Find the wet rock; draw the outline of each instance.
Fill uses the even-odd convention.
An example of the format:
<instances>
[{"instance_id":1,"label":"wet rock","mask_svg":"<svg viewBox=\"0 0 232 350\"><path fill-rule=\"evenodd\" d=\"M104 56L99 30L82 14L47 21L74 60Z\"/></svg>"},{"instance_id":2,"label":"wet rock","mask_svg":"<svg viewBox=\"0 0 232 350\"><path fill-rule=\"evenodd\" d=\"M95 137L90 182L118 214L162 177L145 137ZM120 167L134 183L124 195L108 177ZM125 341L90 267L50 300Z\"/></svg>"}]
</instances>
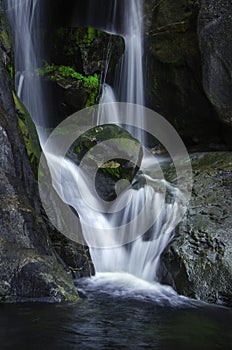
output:
<instances>
[{"instance_id":1,"label":"wet rock","mask_svg":"<svg viewBox=\"0 0 232 350\"><path fill-rule=\"evenodd\" d=\"M79 72L84 74L87 76L96 73L100 73L105 71L106 67L108 67L108 75L112 75L116 65L118 62L124 51L124 41L122 37L116 35L112 35L103 31L95 29L91 27L85 28L63 27L56 29L53 40L53 49L50 60L58 65L67 65L73 67Z\"/></svg>"},{"instance_id":2,"label":"wet rock","mask_svg":"<svg viewBox=\"0 0 232 350\"><path fill-rule=\"evenodd\" d=\"M105 200L113 200L116 198L117 192L123 190L123 186L129 185L134 178L140 166L143 154L140 142L136 139L126 130L116 125L107 124L93 128L81 136L71 147L67 155L71 159L77 164L84 160L85 174L91 174L96 173L95 182L96 189L99 195ZM122 189L116 186L119 180L125 180L125 183L121 182Z\"/></svg>"},{"instance_id":3,"label":"wet rock","mask_svg":"<svg viewBox=\"0 0 232 350\"><path fill-rule=\"evenodd\" d=\"M225 144L225 132L218 118L217 113L213 107L205 94L202 82L202 74L201 57L197 32L197 25L199 9L199 5L198 1L186 0L175 2L171 0L157 1L145 0L145 53L147 89L146 94L147 105L158 112L170 121L182 137L188 147L196 147L202 150L222 150L228 148ZM210 77L214 82L214 74ZM210 46L210 42L206 45Z\"/></svg>"},{"instance_id":4,"label":"wet rock","mask_svg":"<svg viewBox=\"0 0 232 350\"><path fill-rule=\"evenodd\" d=\"M194 182L192 196L188 212L182 222L177 229L175 238L163 255L163 262L166 270L163 282L172 284L177 289L178 293L209 302L218 303L224 303L232 306L232 233L231 229L232 225L231 209L232 203L232 153L220 153L210 153L196 154L191 156L193 169L193 176Z\"/></svg>"},{"instance_id":5,"label":"wet rock","mask_svg":"<svg viewBox=\"0 0 232 350\"><path fill-rule=\"evenodd\" d=\"M51 69L43 68L40 71L44 77L42 84L47 96L44 97L49 101L48 105L53 106L50 111L50 115L53 115L54 122L50 127L54 127L68 116L77 111L94 104L98 103L101 92L100 82L104 82L106 78L110 84L114 81L115 68L121 57L124 51L124 41L122 37L110 34L90 27L87 28L61 27L53 29L54 33L51 40L51 51L47 60Z\"/></svg>"},{"instance_id":6,"label":"wet rock","mask_svg":"<svg viewBox=\"0 0 232 350\"><path fill-rule=\"evenodd\" d=\"M52 128L56 127L59 123L72 114L84 108L97 103L100 89L99 78L97 74L86 77L67 66L56 66L52 65L41 69L42 83L43 89L49 93L45 96L45 100L47 99L49 103L48 104L50 111L51 120L47 124Z\"/></svg>"},{"instance_id":7,"label":"wet rock","mask_svg":"<svg viewBox=\"0 0 232 350\"><path fill-rule=\"evenodd\" d=\"M221 120L232 128L232 80L231 76L232 64L231 58L232 52L232 45L231 41L232 31L231 23L232 11L232 2L225 0L202 0L199 16L198 25L198 32L202 59L203 81L204 89L209 99L216 110ZM230 129L230 134L232 130Z\"/></svg>"},{"instance_id":8,"label":"wet rock","mask_svg":"<svg viewBox=\"0 0 232 350\"><path fill-rule=\"evenodd\" d=\"M71 272L74 279L82 277L89 277L95 274L94 266L91 259L88 247L85 246L72 241L55 231L51 236L52 244L59 257L61 257L63 261Z\"/></svg>"},{"instance_id":9,"label":"wet rock","mask_svg":"<svg viewBox=\"0 0 232 350\"><path fill-rule=\"evenodd\" d=\"M25 300L62 301L73 301L78 299L78 294L64 264L58 261L50 241L47 229L40 210L40 203L36 184L18 122L18 118L11 90L12 86L11 77L6 56L10 57L10 53L5 51L5 45L0 35L0 155L0 301L12 302ZM0 3L0 32L5 30L6 22L2 20L2 9Z\"/></svg>"}]
</instances>

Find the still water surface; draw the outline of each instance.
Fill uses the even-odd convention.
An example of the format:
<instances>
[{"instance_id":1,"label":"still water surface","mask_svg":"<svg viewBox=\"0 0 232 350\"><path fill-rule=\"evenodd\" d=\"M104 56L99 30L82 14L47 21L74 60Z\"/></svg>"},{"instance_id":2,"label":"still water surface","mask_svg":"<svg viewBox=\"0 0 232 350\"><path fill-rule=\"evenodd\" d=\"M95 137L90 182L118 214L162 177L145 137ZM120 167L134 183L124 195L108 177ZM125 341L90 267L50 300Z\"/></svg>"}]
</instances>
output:
<instances>
[{"instance_id":1,"label":"still water surface","mask_svg":"<svg viewBox=\"0 0 232 350\"><path fill-rule=\"evenodd\" d=\"M40 303L27 303L15 305L0 305L0 350L29 349L33 350L60 349L64 350L75 349L202 349L232 349L232 310L200 303L183 303L177 306L147 297L141 293L134 293L130 290L123 293L121 288L114 289L111 284L109 289L106 284L97 283L95 288L93 282L85 279L77 282L77 286L85 296L80 302L67 305L59 305Z\"/></svg>"}]
</instances>

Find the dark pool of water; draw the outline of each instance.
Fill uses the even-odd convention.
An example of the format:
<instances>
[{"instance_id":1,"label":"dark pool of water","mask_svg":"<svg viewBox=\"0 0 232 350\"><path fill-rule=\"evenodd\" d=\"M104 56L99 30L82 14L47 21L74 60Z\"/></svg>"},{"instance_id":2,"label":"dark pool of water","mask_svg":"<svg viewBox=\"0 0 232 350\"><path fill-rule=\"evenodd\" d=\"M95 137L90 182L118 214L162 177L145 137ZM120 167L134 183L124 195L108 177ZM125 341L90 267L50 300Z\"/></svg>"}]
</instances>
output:
<instances>
[{"instance_id":1,"label":"dark pool of water","mask_svg":"<svg viewBox=\"0 0 232 350\"><path fill-rule=\"evenodd\" d=\"M123 297L112 295L97 291L79 302L67 305L37 304L0 305L0 350L30 349L34 350L57 349L162 349L232 349L232 310L218 307L205 305L193 307L182 307L160 306L153 301L135 299L127 295Z\"/></svg>"}]
</instances>

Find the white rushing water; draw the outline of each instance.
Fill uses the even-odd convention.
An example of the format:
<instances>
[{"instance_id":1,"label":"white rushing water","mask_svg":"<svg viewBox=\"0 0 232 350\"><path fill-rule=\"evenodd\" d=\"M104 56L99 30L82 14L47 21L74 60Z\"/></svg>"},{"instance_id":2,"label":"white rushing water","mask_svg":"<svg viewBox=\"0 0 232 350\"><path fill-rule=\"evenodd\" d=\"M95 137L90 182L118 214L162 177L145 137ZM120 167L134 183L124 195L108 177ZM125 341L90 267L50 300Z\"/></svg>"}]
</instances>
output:
<instances>
[{"instance_id":1,"label":"white rushing water","mask_svg":"<svg viewBox=\"0 0 232 350\"><path fill-rule=\"evenodd\" d=\"M133 103L144 106L145 102L144 97L143 59L143 6L141 0L135 0L131 1L125 1L121 2L121 26L113 25L107 29L112 34L119 34L124 38L125 46L125 50L116 70L115 86L113 88L104 82L104 87L102 96L99 103L117 102L115 101L122 102ZM144 137L142 135L143 121L143 116L141 116L141 126L140 130L135 130L128 126L125 128L132 133L134 137L144 141ZM116 20L118 13L116 5L118 1L115 1L111 12L112 14L112 20ZM127 121L125 118L125 125Z\"/></svg>"},{"instance_id":2,"label":"white rushing water","mask_svg":"<svg viewBox=\"0 0 232 350\"><path fill-rule=\"evenodd\" d=\"M32 117L36 125L43 125L46 118L46 109L43 102L43 93L40 79L36 73L36 69L41 66L41 61L40 57L41 51L41 42L39 33L41 17L41 4L40 0L3 0L4 5L13 31L14 39L15 67L16 71L15 80L15 85L17 94L24 104ZM42 140L42 133L41 136L38 128L37 128L40 137Z\"/></svg>"},{"instance_id":3,"label":"white rushing water","mask_svg":"<svg viewBox=\"0 0 232 350\"><path fill-rule=\"evenodd\" d=\"M125 42L125 51L118 68L116 79L116 91L117 101L124 102L134 103L140 105L144 105L144 90L143 67L143 8L141 0L135 0L133 1L125 1L123 11L123 35Z\"/></svg>"},{"instance_id":4,"label":"white rushing water","mask_svg":"<svg viewBox=\"0 0 232 350\"><path fill-rule=\"evenodd\" d=\"M119 34L123 36L125 43L125 52L119 63L116 73L116 79L115 86L112 87L105 83L100 103L106 103L119 101L144 105L144 97L143 58L143 8L141 0L136 0L132 1L123 1L123 8L121 8L121 26L112 25L106 29L113 34ZM166 204L162 210L159 216L151 230L149 240L145 240L142 236L137 239L129 246L122 246L115 248L102 250L98 249L90 248L91 256L95 266L96 272L126 272L143 279L149 281L157 280L159 266L160 256L170 240L172 233L168 230L170 222L176 215L175 210L178 210L173 204ZM119 226L123 225L130 218L136 217L139 213L146 199L149 203L150 210L159 212L161 204L160 194L156 192L152 186L145 186L137 190L130 189L119 196L115 204L116 208L120 201L122 196L131 196L130 203L120 215L121 222L119 224L117 214L111 220L111 225L114 226L116 221ZM128 126L126 129L132 132L134 136L144 141L141 130L131 130ZM117 106L112 103L112 107L108 106L109 112L114 115L117 121ZM120 245L120 237L118 238L116 233L114 237L114 242L111 241L109 245L115 246ZM116 0L113 7L112 16L113 20L117 18ZM148 158L147 168L152 168L154 165L154 159ZM144 226L151 212L145 212L143 218ZM84 234L87 239L89 233L83 224ZM133 231L138 230L138 227L131 225L130 228ZM141 129L144 127L143 122L145 122L141 117ZM130 232L125 232L124 235L130 236ZM99 235L95 232L96 237ZM101 120L99 116L99 124Z\"/></svg>"},{"instance_id":5,"label":"white rushing water","mask_svg":"<svg viewBox=\"0 0 232 350\"><path fill-rule=\"evenodd\" d=\"M120 279L118 274L122 273L123 285L125 285L125 280L135 288L137 282L140 289L149 288L154 292L158 289L158 294L163 294L167 298L176 297L176 293L168 287L157 284L153 287L149 284L141 284L138 279L126 278L130 274L149 282L158 281L160 256L172 237L174 224L179 209L176 199L182 193L177 193L177 189L166 182L152 177L152 171L155 166L152 157L143 160L150 175L151 180L149 184L143 185L137 177L137 187L128 187L119 194L113 205L116 214L109 215L92 210L81 197L80 193L76 190L77 184L81 185L86 197L91 197L91 187L86 173L78 172L76 165L67 159L64 164L62 190L56 175L56 167L60 159L47 153L47 158L50 169L53 174L53 184L60 197L77 211L81 220L83 232L86 242L92 241L93 232L89 228L88 223L94 221L96 226L94 234L97 247L106 246L105 240L109 239L108 248L101 249L90 246L90 251L97 275L100 279L95 279L96 283L107 277L120 283ZM16 86L18 94L28 109L35 123L40 122L44 118L46 109L43 103L43 95L40 81L35 74L35 70L38 66L40 54L40 49L38 36L40 12L39 1L35 0L4 0L8 15L12 24L15 40L16 78ZM104 29L115 34L121 33L125 41L125 52L117 68L115 87L110 86L104 80L104 85L101 103L106 103L119 101L144 105L144 86L142 58L143 54L143 9L141 0L129 0L120 3L122 16L120 27L113 24ZM139 225L130 225L131 233L125 229L124 235L129 237L128 241L134 241L126 245L121 245L122 239L117 233L117 227L124 225L134 217L138 216L146 201L148 205L148 209L141 220L141 227L147 223L153 212L159 213L155 222L145 236L141 236L135 231L139 230ZM161 199L162 195L151 182L158 182L162 187L164 192L168 190L172 199L163 204ZM112 2L111 17L113 21L117 19L116 13L119 2L116 0ZM114 103L109 109L109 113L117 115L117 109ZM121 202L129 198L129 204L121 211ZM108 238L101 234L103 227L111 232ZM143 140L140 132L133 131L134 135ZM90 20L90 24L94 26L93 15ZM102 118L99 113L99 124ZM112 273L117 273L114 278ZM132 238L136 236L136 241ZM94 12L94 8L90 10ZM125 125L127 121L125 117Z\"/></svg>"}]
</instances>

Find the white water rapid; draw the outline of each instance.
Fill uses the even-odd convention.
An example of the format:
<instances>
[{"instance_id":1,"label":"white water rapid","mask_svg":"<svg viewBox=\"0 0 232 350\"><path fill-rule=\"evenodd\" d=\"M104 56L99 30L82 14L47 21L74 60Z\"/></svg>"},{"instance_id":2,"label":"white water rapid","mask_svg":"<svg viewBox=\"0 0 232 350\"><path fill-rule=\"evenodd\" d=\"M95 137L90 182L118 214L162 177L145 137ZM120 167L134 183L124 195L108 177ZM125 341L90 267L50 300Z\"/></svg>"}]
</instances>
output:
<instances>
[{"instance_id":1,"label":"white water rapid","mask_svg":"<svg viewBox=\"0 0 232 350\"><path fill-rule=\"evenodd\" d=\"M53 184L60 197L77 211L80 217L85 240L88 244L93 234L88 225L91 220L95 222L95 234L96 246L107 246L101 241L109 239L108 244L109 248L94 248L90 243L90 252L96 271L96 275L92 281L98 285L107 284L109 280L123 286L128 285L129 290L138 288L137 294L146 290L160 298L169 299L175 298L175 305L178 299L177 294L170 288L159 284L159 270L160 256L172 237L176 218L179 208L177 203L181 193L164 180L155 178L155 163L152 157L142 159L147 171L147 184L140 184L140 178L136 177L137 186L127 188L119 194L113 205L115 212L125 198L130 199L128 205L117 213L111 215L97 212L86 205L76 188L78 184L82 184L86 197L91 197L91 187L88 182L88 174L77 171L77 166L67 158L63 165L63 178L65 179L60 190L59 178L55 174L60 159L52 154L45 153L53 178ZM125 102L144 105L143 52L143 0L111 1L112 7L110 11L112 21L120 21L120 25L108 24L105 30L114 34L121 34L125 41L125 52L117 68L115 87L110 86L105 82L100 103ZM19 96L26 106L36 124L47 118L43 101L43 94L40 81L35 73L40 61L39 29L40 11L40 0L3 0L13 29L15 41L16 87ZM121 245L122 239L117 233L117 227L125 225L132 218L138 216L146 200L149 207L140 222L141 227L147 223L153 212L159 212L157 219L144 236L139 234L140 225L130 225L130 233L125 229L124 235L132 238L130 243ZM165 191L169 192L169 200L162 204L161 195L154 183L159 184ZM101 235L103 227L112 232L108 238ZM114 103L108 112L117 116L117 108ZM143 141L141 133L133 130L134 135ZM122 16L118 18L117 14L119 3ZM89 25L94 26L94 20L92 14ZM141 118L141 129L143 126L143 118ZM43 148L43 140L40 134L40 138ZM98 119L101 123L101 112ZM96 7L99 1L95 0ZM94 8L90 10L94 13Z\"/></svg>"}]
</instances>

